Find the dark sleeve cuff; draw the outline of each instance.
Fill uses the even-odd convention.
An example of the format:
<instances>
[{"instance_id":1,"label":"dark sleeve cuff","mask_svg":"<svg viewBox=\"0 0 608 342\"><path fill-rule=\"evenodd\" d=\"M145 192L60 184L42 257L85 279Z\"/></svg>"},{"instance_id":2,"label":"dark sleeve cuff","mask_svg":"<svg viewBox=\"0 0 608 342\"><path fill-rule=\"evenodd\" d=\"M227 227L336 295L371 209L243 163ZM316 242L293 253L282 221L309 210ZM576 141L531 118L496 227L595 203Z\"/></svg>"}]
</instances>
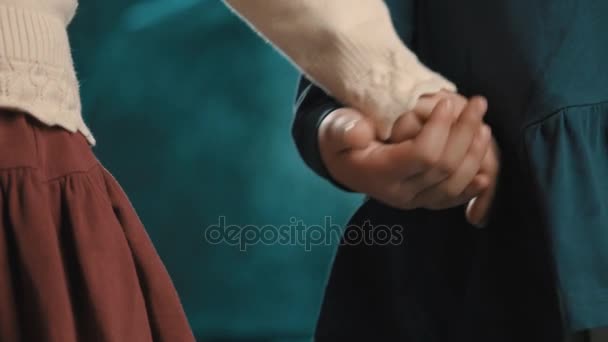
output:
<instances>
[{"instance_id":1,"label":"dark sleeve cuff","mask_svg":"<svg viewBox=\"0 0 608 342\"><path fill-rule=\"evenodd\" d=\"M352 192L352 191L339 183L331 176L322 159L319 147L319 127L323 120L333 111L344 106L328 95L321 89L304 77L302 77L299 84L294 109L295 116L292 127L292 135L299 154L308 167L312 169L316 174L324 178L330 182L335 186L345 191Z\"/></svg>"}]
</instances>

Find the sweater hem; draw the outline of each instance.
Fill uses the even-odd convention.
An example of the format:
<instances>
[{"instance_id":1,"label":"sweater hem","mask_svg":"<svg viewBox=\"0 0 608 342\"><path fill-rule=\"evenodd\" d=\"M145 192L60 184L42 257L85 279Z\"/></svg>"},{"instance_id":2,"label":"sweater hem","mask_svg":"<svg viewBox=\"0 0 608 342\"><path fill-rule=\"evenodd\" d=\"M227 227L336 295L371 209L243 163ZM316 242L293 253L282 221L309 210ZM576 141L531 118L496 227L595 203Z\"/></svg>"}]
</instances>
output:
<instances>
[{"instance_id":1,"label":"sweater hem","mask_svg":"<svg viewBox=\"0 0 608 342\"><path fill-rule=\"evenodd\" d=\"M20 103L17 101L8 100L0 97L0 108L7 108L5 109L20 111L32 116L44 124L50 126L58 126L70 132L74 133L78 132L83 135L91 146L96 146L96 141L93 135L81 116L79 111L65 112L60 112L49 110L50 106L47 104L42 103L38 104L34 103Z\"/></svg>"}]
</instances>

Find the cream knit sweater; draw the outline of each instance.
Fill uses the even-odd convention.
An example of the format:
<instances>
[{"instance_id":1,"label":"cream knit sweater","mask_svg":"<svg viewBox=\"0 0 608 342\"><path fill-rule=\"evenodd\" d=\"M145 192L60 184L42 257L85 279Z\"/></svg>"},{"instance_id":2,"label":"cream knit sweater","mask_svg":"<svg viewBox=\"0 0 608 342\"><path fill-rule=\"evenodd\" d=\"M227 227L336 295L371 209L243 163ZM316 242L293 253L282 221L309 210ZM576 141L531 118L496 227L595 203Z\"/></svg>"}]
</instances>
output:
<instances>
[{"instance_id":1,"label":"cream knit sweater","mask_svg":"<svg viewBox=\"0 0 608 342\"><path fill-rule=\"evenodd\" d=\"M223 0L256 30L278 48L304 73L330 94L346 105L356 108L376 122L382 138L388 138L392 125L400 115L411 110L420 96L443 89L455 91L456 86L420 63L417 58L402 42L395 31L388 9L383 0Z\"/></svg>"},{"instance_id":2,"label":"cream knit sweater","mask_svg":"<svg viewBox=\"0 0 608 342\"><path fill-rule=\"evenodd\" d=\"M411 109L420 95L442 89L455 90L454 85L418 62L416 56L405 47L396 34L383 0L225 0L283 52L310 77L345 104L359 109L387 127L401 114ZM79 91L66 30L77 9L77 0L0 0L0 107L11 108L27 112L49 125L57 125L73 132L79 131L94 145L95 140L82 118Z\"/></svg>"},{"instance_id":3,"label":"cream knit sweater","mask_svg":"<svg viewBox=\"0 0 608 342\"><path fill-rule=\"evenodd\" d=\"M72 132L80 131L92 145L96 142L82 119L78 84L75 74L66 28L75 14L78 0L0 0L0 107L15 109L29 113L47 125L58 125Z\"/></svg>"}]
</instances>

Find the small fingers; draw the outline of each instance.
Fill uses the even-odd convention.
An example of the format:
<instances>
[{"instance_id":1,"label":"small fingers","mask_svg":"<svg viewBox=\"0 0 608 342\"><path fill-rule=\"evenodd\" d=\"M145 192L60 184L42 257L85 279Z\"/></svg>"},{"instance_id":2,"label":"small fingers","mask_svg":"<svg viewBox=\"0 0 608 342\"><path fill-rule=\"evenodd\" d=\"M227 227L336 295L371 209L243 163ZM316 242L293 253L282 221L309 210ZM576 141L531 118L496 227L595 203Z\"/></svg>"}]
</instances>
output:
<instances>
[{"instance_id":1,"label":"small fingers","mask_svg":"<svg viewBox=\"0 0 608 342\"><path fill-rule=\"evenodd\" d=\"M487 109L487 103L484 98L476 97L471 100L462 113L452 129L446 147L440 161L438 163L437 167L441 170L448 174L452 174L460 166L467 155L473 142L478 135L481 125L483 125L482 119Z\"/></svg>"},{"instance_id":2,"label":"small fingers","mask_svg":"<svg viewBox=\"0 0 608 342\"><path fill-rule=\"evenodd\" d=\"M471 199L474 196L464 199L464 191L470 186L480 169L482 161L489 147L489 142L491 138L490 128L484 125L475 138L464 160L458 169L441 182L418 193L413 200L422 206L431 209L440 209L455 206Z\"/></svg>"},{"instance_id":3,"label":"small fingers","mask_svg":"<svg viewBox=\"0 0 608 342\"><path fill-rule=\"evenodd\" d=\"M429 120L423 127L419 134L415 139L413 143L413 162L420 172L431 169L439 161L449 137L451 128L453 122L453 118L451 114L453 110L453 105L451 101L447 100L442 100L437 105L433 111Z\"/></svg>"},{"instance_id":4,"label":"small fingers","mask_svg":"<svg viewBox=\"0 0 608 342\"><path fill-rule=\"evenodd\" d=\"M397 143L402 142L406 140L415 138L420 132L423 126L423 124L420 120L416 113L412 112L408 112L400 117L395 123L390 137L389 142L393 143Z\"/></svg>"},{"instance_id":5,"label":"small fingers","mask_svg":"<svg viewBox=\"0 0 608 342\"><path fill-rule=\"evenodd\" d=\"M448 197L455 197L460 195L478 173L481 167L482 162L490 146L491 132L488 126L483 125L470 147L463 161L456 171L452 174L443 182L439 186Z\"/></svg>"},{"instance_id":6,"label":"small fingers","mask_svg":"<svg viewBox=\"0 0 608 342\"><path fill-rule=\"evenodd\" d=\"M453 113L453 118L457 119L469 101L466 98L459 94L444 90L438 92L433 94L429 94L421 96L414 107L413 111L416 112L422 121L425 122L429 119L433 110L437 104L441 99L449 99L453 102L454 108Z\"/></svg>"}]
</instances>

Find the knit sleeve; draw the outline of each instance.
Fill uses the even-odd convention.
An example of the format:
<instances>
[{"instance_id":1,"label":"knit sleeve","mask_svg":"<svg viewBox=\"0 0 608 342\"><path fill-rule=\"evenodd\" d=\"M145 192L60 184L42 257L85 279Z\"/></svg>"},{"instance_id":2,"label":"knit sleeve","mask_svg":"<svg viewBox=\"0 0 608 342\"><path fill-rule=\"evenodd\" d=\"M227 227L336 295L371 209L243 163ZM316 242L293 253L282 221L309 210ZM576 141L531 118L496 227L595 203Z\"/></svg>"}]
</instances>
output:
<instances>
[{"instance_id":1,"label":"knit sleeve","mask_svg":"<svg viewBox=\"0 0 608 342\"><path fill-rule=\"evenodd\" d=\"M382 127L382 138L388 138L393 122L402 114L412 109L420 96L443 89L456 91L455 85L421 63L413 52L408 49L400 39L394 27L387 7L383 0L333 0L329 1L309 0L224 0L245 20L298 67L302 73L319 85L326 92L344 104L359 110Z\"/></svg>"}]
</instances>

